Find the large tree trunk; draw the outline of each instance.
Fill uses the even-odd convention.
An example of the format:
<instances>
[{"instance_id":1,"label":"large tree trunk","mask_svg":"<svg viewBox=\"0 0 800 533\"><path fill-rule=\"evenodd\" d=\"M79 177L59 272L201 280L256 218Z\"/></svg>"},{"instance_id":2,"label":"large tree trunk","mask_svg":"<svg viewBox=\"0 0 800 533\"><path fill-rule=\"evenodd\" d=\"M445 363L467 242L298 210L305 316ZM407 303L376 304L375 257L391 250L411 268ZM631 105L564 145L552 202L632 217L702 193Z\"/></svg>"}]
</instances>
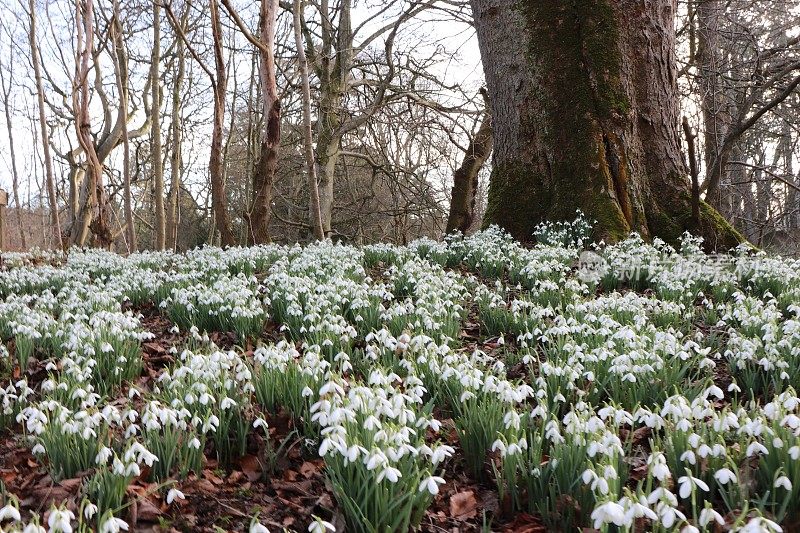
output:
<instances>
[{"instance_id":1,"label":"large tree trunk","mask_svg":"<svg viewBox=\"0 0 800 533\"><path fill-rule=\"evenodd\" d=\"M475 136L470 142L461 165L454 172L449 213L445 233L449 234L459 230L464 235L474 223L475 215L476 195L478 191L478 178L480 170L492 151L492 135L491 116L487 108L481 124Z\"/></svg>"},{"instance_id":2,"label":"large tree trunk","mask_svg":"<svg viewBox=\"0 0 800 533\"><path fill-rule=\"evenodd\" d=\"M731 247L743 239L718 213L703 203L699 225L692 224L691 187L681 156L674 47L675 0L574 0L567 2L523 0L471 0L490 98L494 135L494 163L485 222L499 224L521 240L530 240L536 224L546 219L572 219L577 208L597 221L595 237L616 242L633 230L674 243L686 229L704 236L709 247Z\"/></svg>"}]
</instances>

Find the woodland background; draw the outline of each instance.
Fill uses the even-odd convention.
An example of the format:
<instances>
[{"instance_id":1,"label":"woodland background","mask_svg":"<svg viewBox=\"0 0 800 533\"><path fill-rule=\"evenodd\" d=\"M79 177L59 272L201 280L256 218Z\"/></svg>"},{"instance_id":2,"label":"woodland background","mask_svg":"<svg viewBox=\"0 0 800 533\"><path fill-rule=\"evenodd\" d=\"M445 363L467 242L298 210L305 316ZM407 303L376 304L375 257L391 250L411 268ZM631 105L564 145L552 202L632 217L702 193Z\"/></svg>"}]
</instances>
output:
<instances>
[{"instance_id":1,"label":"woodland background","mask_svg":"<svg viewBox=\"0 0 800 533\"><path fill-rule=\"evenodd\" d=\"M16 250L74 244L106 246L123 253L141 249L186 249L206 243L223 245L309 241L318 233L350 243L407 242L422 236L440 237L448 230L472 231L482 224L491 172L492 124L485 72L501 77L475 39L476 13L492 2L447 0L364 2L356 0L265 1L237 0L13 0L0 7L0 98L6 126L0 148L0 186L10 191L6 227L8 248ZM686 0L654 2L670 6L674 27L665 27L676 56L674 86L679 96L683 166L691 168L687 139L694 139L696 172L706 198L752 243L791 254L800 248L800 7L796 0ZM303 60L307 62L308 101L304 99Z\"/></svg>"}]
</instances>

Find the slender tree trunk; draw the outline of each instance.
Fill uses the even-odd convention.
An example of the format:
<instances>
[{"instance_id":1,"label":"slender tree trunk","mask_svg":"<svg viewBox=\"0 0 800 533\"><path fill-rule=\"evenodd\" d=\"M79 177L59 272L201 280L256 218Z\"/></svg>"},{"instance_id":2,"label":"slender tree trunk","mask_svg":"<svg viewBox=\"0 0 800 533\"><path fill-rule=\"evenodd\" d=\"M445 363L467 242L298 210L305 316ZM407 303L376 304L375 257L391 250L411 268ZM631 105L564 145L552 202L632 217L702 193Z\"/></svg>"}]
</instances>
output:
<instances>
[{"instance_id":1,"label":"slender tree trunk","mask_svg":"<svg viewBox=\"0 0 800 533\"><path fill-rule=\"evenodd\" d=\"M573 219L578 208L597 221L595 237L611 241L623 239L632 230L674 242L688 229L705 237L707 247L731 247L743 239L715 210L702 203L700 225L692 224L691 186L681 157L676 79L674 30L675 0L575 0L571 2L535 2L524 0L471 0L490 99L494 136L494 159L485 224L499 223L519 239L530 240L536 224L546 219Z\"/></svg>"},{"instance_id":2,"label":"slender tree trunk","mask_svg":"<svg viewBox=\"0 0 800 533\"><path fill-rule=\"evenodd\" d=\"M6 79L2 69L2 64L0 64L0 82L2 83L4 112L6 122L12 173L12 194L14 201L21 247L23 250L27 250L27 243L22 216L21 205L19 195L19 176L16 162L15 143L13 132L10 101L13 77L13 66L14 58L12 52L9 62L9 77L8 84L6 87Z\"/></svg>"},{"instance_id":3,"label":"slender tree trunk","mask_svg":"<svg viewBox=\"0 0 800 533\"><path fill-rule=\"evenodd\" d=\"M111 245L112 237L108 224L107 204L103 182L103 171L101 162L98 156L91 132L91 121L89 112L90 98L88 79L90 70L89 61L92 54L94 38L94 27L93 0L76 0L76 11L77 34L76 39L76 67L73 91L73 105L78 141L86 157L87 168L83 199L79 217L72 229L71 241L78 246L85 245L90 230L94 235L98 245L105 247Z\"/></svg>"},{"instance_id":4,"label":"slender tree trunk","mask_svg":"<svg viewBox=\"0 0 800 533\"><path fill-rule=\"evenodd\" d=\"M314 235L316 239L321 240L325 238L320 209L320 197L318 189L312 140L311 117L311 100L308 67L300 25L301 15L301 0L294 0L293 9L293 20L295 41L298 57L298 66L301 77L303 104L303 119L304 151L307 169L310 194L310 200L311 222Z\"/></svg>"},{"instance_id":5,"label":"slender tree trunk","mask_svg":"<svg viewBox=\"0 0 800 533\"><path fill-rule=\"evenodd\" d=\"M181 186L182 136L182 130L180 121L181 93L185 71L185 52L183 39L176 37L176 52L174 82L172 90L171 113L171 140L172 148L170 162L170 185L168 206L166 212L166 244L169 249L177 250L177 240L180 190ZM188 13L188 5L181 17L181 25L185 26Z\"/></svg>"},{"instance_id":6,"label":"slender tree trunk","mask_svg":"<svg viewBox=\"0 0 800 533\"><path fill-rule=\"evenodd\" d=\"M339 24L334 28L330 21L333 15L328 0L321 0L320 11L322 15L321 34L321 50L317 55L316 73L319 79L318 90L319 94L316 148L316 170L319 181L320 215L323 231L326 236L331 235L334 200L335 174L341 151L341 135L340 128L344 120L344 99L349 83L348 78L353 62L354 37L351 22L352 0L342 0L339 9ZM312 206L311 215L312 223L314 214Z\"/></svg>"},{"instance_id":7,"label":"slender tree trunk","mask_svg":"<svg viewBox=\"0 0 800 533\"><path fill-rule=\"evenodd\" d=\"M492 147L492 136L491 117L487 108L486 113L475 136L470 142L461 165L454 173L449 214L445 233L448 234L457 231L465 234L474 222L475 214L476 195L478 191L478 176L481 168L490 155Z\"/></svg>"},{"instance_id":8,"label":"slender tree trunk","mask_svg":"<svg viewBox=\"0 0 800 533\"><path fill-rule=\"evenodd\" d=\"M160 0L153 0L153 46L151 58L151 86L152 96L151 151L154 182L153 182L155 217L154 231L155 235L155 250L164 250L166 243L166 228L164 198L164 183L162 153L160 112L161 104L160 94L161 90L159 79L159 66L161 58L160 43Z\"/></svg>"},{"instance_id":9,"label":"slender tree trunk","mask_svg":"<svg viewBox=\"0 0 800 533\"><path fill-rule=\"evenodd\" d=\"M704 126L704 159L708 185L706 197L711 204L728 217L732 214L723 210L723 203L720 191L731 149L726 143L726 137L731 126L732 117L726 105L725 91L722 82L722 65L720 25L724 14L725 6L723 0L703 0L698 3L696 11L698 26L698 36L697 61L699 72L699 86L701 98L701 109Z\"/></svg>"},{"instance_id":10,"label":"slender tree trunk","mask_svg":"<svg viewBox=\"0 0 800 533\"><path fill-rule=\"evenodd\" d=\"M59 248L64 248L64 244L60 222L54 175L52 165L52 158L50 152L48 129L45 114L44 88L42 80L41 67L36 39L36 29L35 0L29 0L28 5L30 21L29 36L29 42L36 86L39 123L46 176L46 187L48 196L52 229L55 234Z\"/></svg>"},{"instance_id":11,"label":"slender tree trunk","mask_svg":"<svg viewBox=\"0 0 800 533\"><path fill-rule=\"evenodd\" d=\"M113 33L115 77L119 96L118 120L127 123L128 107L128 65L127 54L124 43L121 17L118 0L113 0L113 9L114 17L112 29ZM134 222L130 176L130 146L127 125L122 132L123 154L123 169L122 173L123 185L125 232L128 250L134 253L137 249L137 242Z\"/></svg>"},{"instance_id":12,"label":"slender tree trunk","mask_svg":"<svg viewBox=\"0 0 800 533\"><path fill-rule=\"evenodd\" d=\"M254 170L253 181L253 200L249 219L251 227L249 239L254 244L266 243L270 241L269 230L269 223L271 211L272 191L276 169L280 139L281 106L277 91L274 51L275 43L275 28L278 9L278 0L262 0L259 25L261 43L259 69L263 110L263 130L260 137L260 155Z\"/></svg>"},{"instance_id":13,"label":"slender tree trunk","mask_svg":"<svg viewBox=\"0 0 800 533\"><path fill-rule=\"evenodd\" d=\"M795 179L793 162L792 127L788 121L784 121L781 130L781 135L778 147L778 151L782 160L782 173L786 180L795 185L800 185ZM800 217L800 196L795 188L791 186L786 186L786 197L783 209L784 227L788 229L798 228Z\"/></svg>"},{"instance_id":14,"label":"slender tree trunk","mask_svg":"<svg viewBox=\"0 0 800 533\"><path fill-rule=\"evenodd\" d=\"M209 168L215 225L220 235L221 245L225 247L234 246L236 242L235 237L231 229L225 188L224 163L222 159L222 142L224 125L227 78L224 61L222 45L222 29L217 0L210 0L210 8L215 68L214 91L214 109Z\"/></svg>"},{"instance_id":15,"label":"slender tree trunk","mask_svg":"<svg viewBox=\"0 0 800 533\"><path fill-rule=\"evenodd\" d=\"M256 77L251 75L248 85L247 107L248 111L247 116L245 168L251 171L251 179L245 181L244 197L250 199L254 197L255 183L257 175L256 165L260 160L256 150L260 150L261 113L257 112L260 100L260 84L255 84ZM251 217L252 205L252 201L245 215L245 222L240 240L249 243L253 234ZM258 68L261 55L258 50L254 50L251 56L251 71L255 73Z\"/></svg>"}]
</instances>

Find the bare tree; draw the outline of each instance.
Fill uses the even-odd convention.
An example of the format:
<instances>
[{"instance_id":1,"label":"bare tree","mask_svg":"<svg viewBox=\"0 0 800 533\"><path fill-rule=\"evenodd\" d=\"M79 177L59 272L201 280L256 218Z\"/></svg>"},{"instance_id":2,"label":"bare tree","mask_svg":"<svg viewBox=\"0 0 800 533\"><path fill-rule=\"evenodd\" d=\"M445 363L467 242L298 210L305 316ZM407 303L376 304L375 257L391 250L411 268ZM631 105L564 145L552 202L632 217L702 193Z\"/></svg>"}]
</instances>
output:
<instances>
[{"instance_id":1,"label":"bare tree","mask_svg":"<svg viewBox=\"0 0 800 533\"><path fill-rule=\"evenodd\" d=\"M128 65L127 52L124 44L122 22L119 5L119 0L113 0L113 10L111 30L112 31L113 51L112 57L115 71L115 79L120 100L119 104L117 121L123 123L127 121L128 107ZM130 179L130 144L127 126L122 131L123 155L123 167L122 172L124 203L125 231L128 251L134 253L137 249L137 240L135 228L132 201L132 195Z\"/></svg>"},{"instance_id":2,"label":"bare tree","mask_svg":"<svg viewBox=\"0 0 800 533\"><path fill-rule=\"evenodd\" d=\"M93 0L76 0L76 53L72 95L76 134L80 145L86 157L86 184L79 214L71 230L71 242L82 247L86 242L90 229L100 246L109 246L112 241L112 236L108 223L108 209L105 189L103 183L103 167L96 150L91 132L89 81L90 59L93 53L94 39L94 10Z\"/></svg>"},{"instance_id":3,"label":"bare tree","mask_svg":"<svg viewBox=\"0 0 800 533\"><path fill-rule=\"evenodd\" d=\"M312 226L315 238L319 240L324 239L326 235L321 214L320 196L318 190L312 138L311 115L311 103L310 86L308 72L308 64L303 43L301 27L301 0L294 0L293 13L294 32L298 58L298 68L300 72L303 98L303 129L304 151L310 191L310 209Z\"/></svg>"},{"instance_id":4,"label":"bare tree","mask_svg":"<svg viewBox=\"0 0 800 533\"><path fill-rule=\"evenodd\" d=\"M445 232L449 234L456 231L466 233L473 223L475 218L476 195L478 194L478 176L481 168L488 158L491 152L493 139L490 113L485 88L481 92L485 100L486 109L479 128L464 153L464 159L453 175L453 183L448 221Z\"/></svg>"},{"instance_id":5,"label":"bare tree","mask_svg":"<svg viewBox=\"0 0 800 533\"><path fill-rule=\"evenodd\" d=\"M182 152L182 129L180 113L181 109L181 99L186 66L185 57L185 45L182 39L176 35L175 49L174 76L172 88L170 138L171 147L170 168L170 182L168 206L166 212L166 242L168 249L176 250L178 240L177 235L180 213L180 203ZM186 1L179 23L185 29L188 19L189 9L191 4Z\"/></svg>"},{"instance_id":6,"label":"bare tree","mask_svg":"<svg viewBox=\"0 0 800 533\"><path fill-rule=\"evenodd\" d=\"M226 246L232 246L236 244L235 237L231 229L226 197L222 140L223 136L225 113L225 105L227 86L227 76L222 39L222 28L217 0L210 0L209 6L212 34L212 43L214 58L214 72L209 68L193 47L171 9L167 5L167 13L173 27L183 41L193 57L207 75L212 85L213 97L213 115L209 165L213 214L216 228L220 235L221 245Z\"/></svg>"},{"instance_id":7,"label":"bare tree","mask_svg":"<svg viewBox=\"0 0 800 533\"><path fill-rule=\"evenodd\" d=\"M259 65L258 69L260 82L263 114L262 131L260 137L260 154L253 170L252 183L252 200L247 217L249 229L248 234L248 242L256 244L270 242L269 223L271 210L272 192L278 158L278 151L280 146L281 104L278 94L275 60L275 28L279 5L278 0L261 0L259 19L259 38L255 37L248 29L232 6L230 0L222 0L229 13L245 36L259 51Z\"/></svg>"},{"instance_id":8,"label":"bare tree","mask_svg":"<svg viewBox=\"0 0 800 533\"><path fill-rule=\"evenodd\" d=\"M152 0L153 10L153 43L151 59L150 86L152 94L151 146L153 174L154 180L153 187L155 214L155 249L160 250L165 249L166 239L166 228L164 198L164 183L163 170L160 115L161 103L161 87L159 79L159 68L161 59L160 30L160 0Z\"/></svg>"},{"instance_id":9,"label":"bare tree","mask_svg":"<svg viewBox=\"0 0 800 533\"><path fill-rule=\"evenodd\" d=\"M45 100L39 53L39 46L36 39L36 17L34 0L28 0L29 31L28 36L35 81L37 98L38 116L43 153L43 158L46 175L46 186L49 203L51 224L60 248L64 248L55 183L50 150L48 128L45 113Z\"/></svg>"},{"instance_id":10,"label":"bare tree","mask_svg":"<svg viewBox=\"0 0 800 533\"><path fill-rule=\"evenodd\" d=\"M21 206L19 194L19 177L15 149L14 129L12 124L11 101L12 89L14 73L13 70L15 57L13 45L11 47L5 61L0 57L0 89L2 89L3 105L6 122L11 164L12 176L12 196L14 200L17 222L21 245L23 249L27 249L27 245L22 216Z\"/></svg>"}]
</instances>

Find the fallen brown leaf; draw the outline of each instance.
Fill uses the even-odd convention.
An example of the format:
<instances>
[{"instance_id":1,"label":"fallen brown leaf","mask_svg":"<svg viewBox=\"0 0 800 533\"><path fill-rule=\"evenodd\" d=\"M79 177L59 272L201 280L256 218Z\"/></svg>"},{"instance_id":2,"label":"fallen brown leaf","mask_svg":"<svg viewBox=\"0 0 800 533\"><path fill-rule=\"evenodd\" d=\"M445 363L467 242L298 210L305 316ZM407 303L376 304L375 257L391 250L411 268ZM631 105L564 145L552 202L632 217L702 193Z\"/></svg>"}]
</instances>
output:
<instances>
[{"instance_id":1,"label":"fallen brown leaf","mask_svg":"<svg viewBox=\"0 0 800 533\"><path fill-rule=\"evenodd\" d=\"M477 513L477 501L473 491L465 491L452 495L449 502L450 510L451 518L463 520L475 517Z\"/></svg>"}]
</instances>

